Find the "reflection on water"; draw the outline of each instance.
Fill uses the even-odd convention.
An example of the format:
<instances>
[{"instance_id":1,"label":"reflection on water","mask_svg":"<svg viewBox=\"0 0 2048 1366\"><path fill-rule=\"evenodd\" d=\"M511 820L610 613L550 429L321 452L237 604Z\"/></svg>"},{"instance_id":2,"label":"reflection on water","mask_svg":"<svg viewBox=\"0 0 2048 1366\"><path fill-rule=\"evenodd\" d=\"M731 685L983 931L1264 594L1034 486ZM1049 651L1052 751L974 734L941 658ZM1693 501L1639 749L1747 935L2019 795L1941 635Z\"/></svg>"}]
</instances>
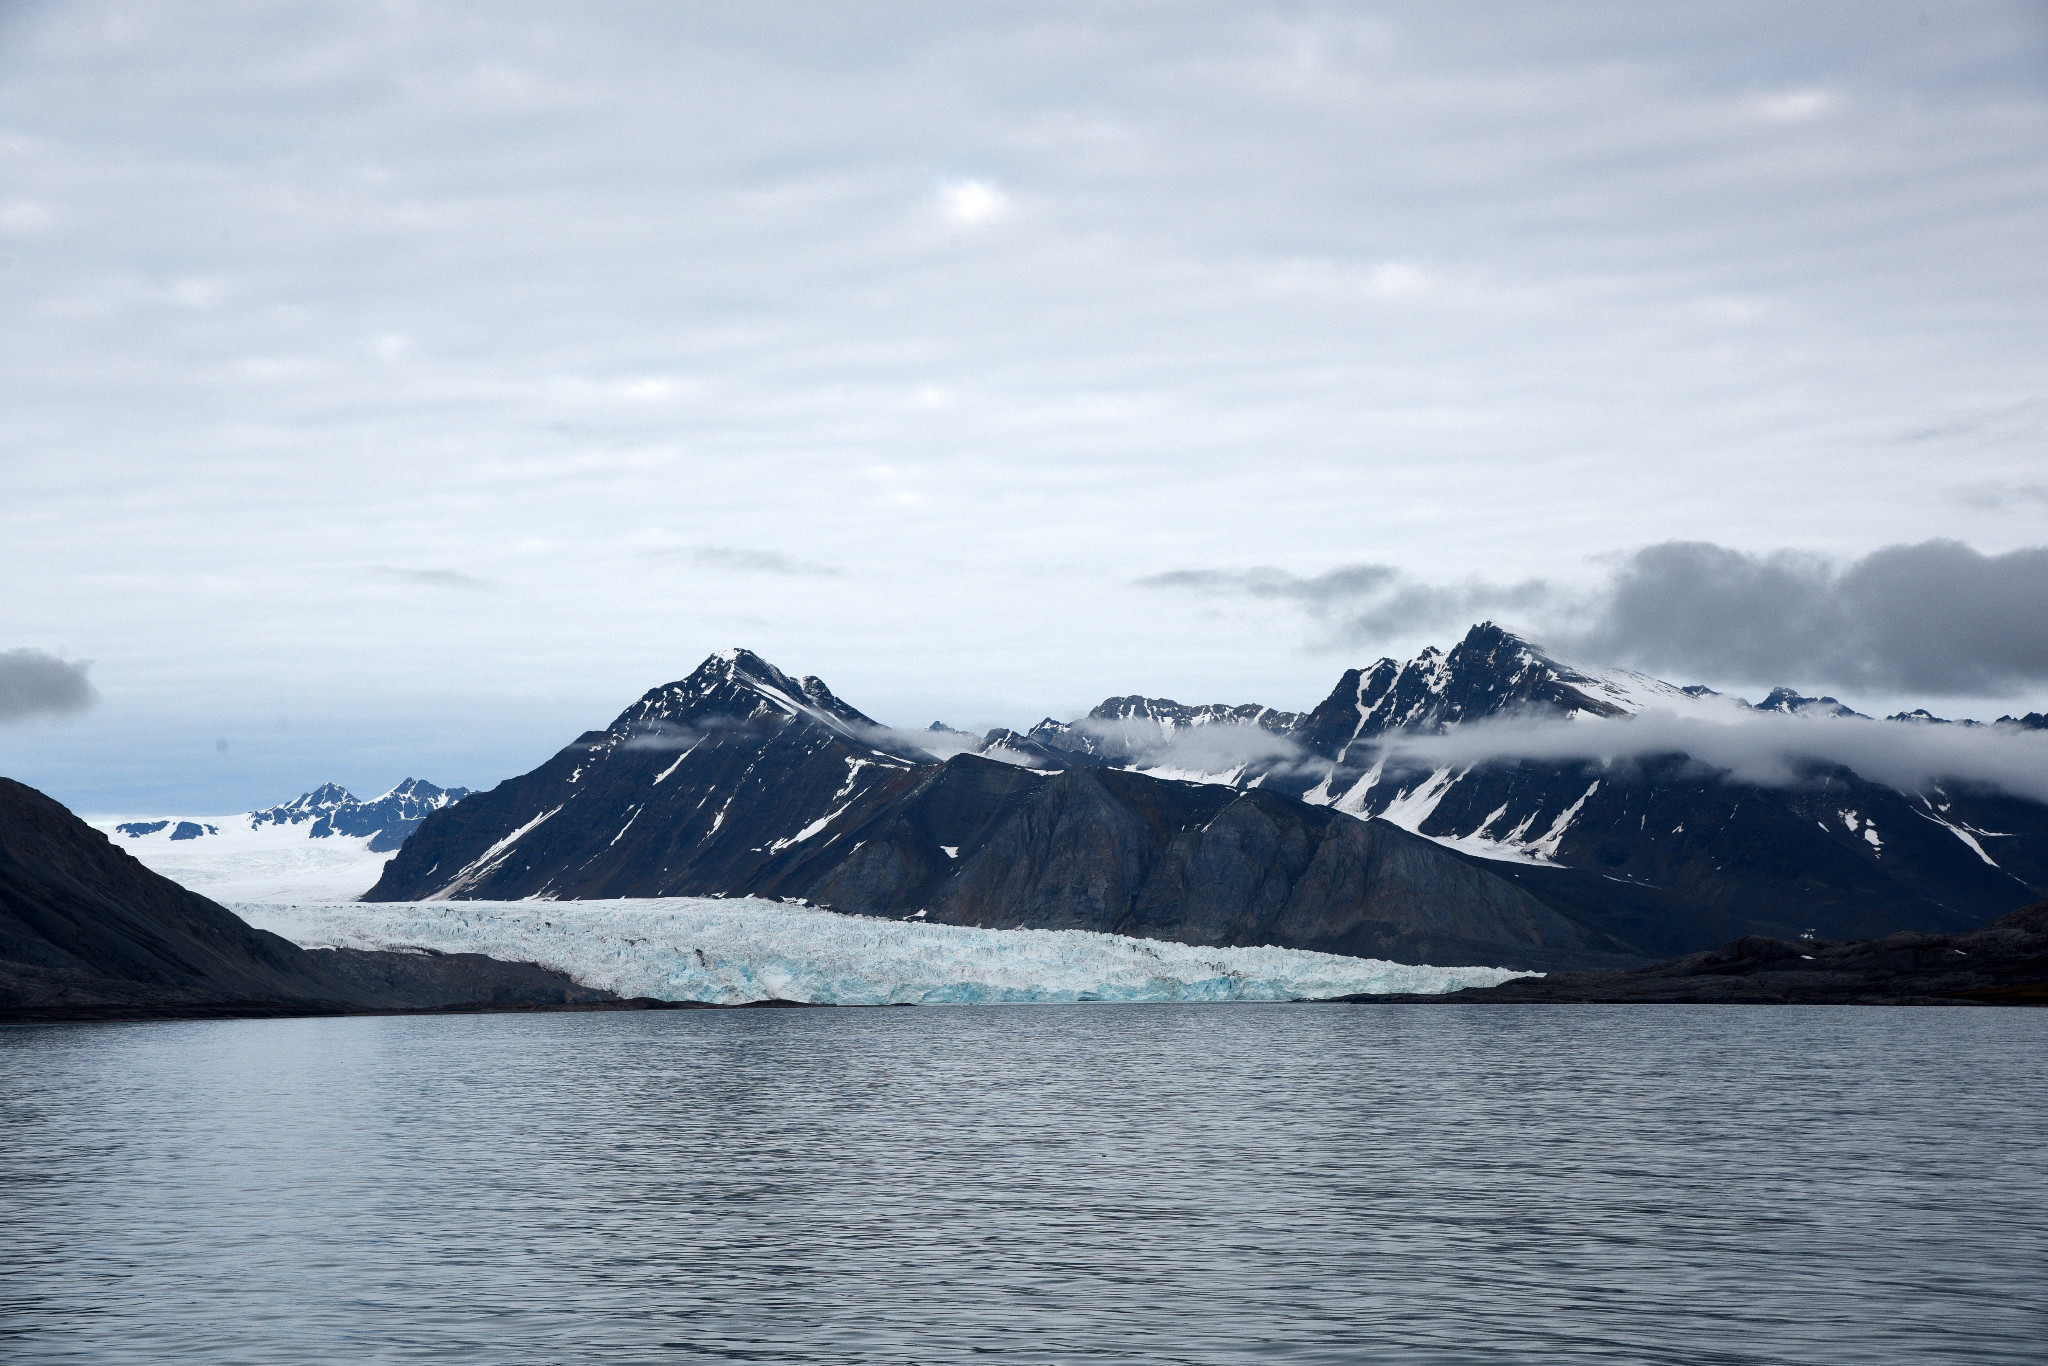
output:
<instances>
[{"instance_id":1,"label":"reflection on water","mask_svg":"<svg viewBox=\"0 0 2048 1366\"><path fill-rule=\"evenodd\" d=\"M0 1030L0 1359L16 1362L1084 1362L2040 1362L2047 1317L2047 1012L1789 1008L1162 1006L638 1013L31 1027Z\"/></svg>"}]
</instances>

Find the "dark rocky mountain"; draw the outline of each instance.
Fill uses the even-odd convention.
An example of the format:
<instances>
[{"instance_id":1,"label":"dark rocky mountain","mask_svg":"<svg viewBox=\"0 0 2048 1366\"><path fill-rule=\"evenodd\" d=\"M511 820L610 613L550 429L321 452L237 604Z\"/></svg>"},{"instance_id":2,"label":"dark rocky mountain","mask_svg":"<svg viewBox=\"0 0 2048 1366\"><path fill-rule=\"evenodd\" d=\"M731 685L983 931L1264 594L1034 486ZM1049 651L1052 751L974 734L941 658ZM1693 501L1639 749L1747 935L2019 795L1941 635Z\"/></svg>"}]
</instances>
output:
<instances>
[{"instance_id":1,"label":"dark rocky mountain","mask_svg":"<svg viewBox=\"0 0 2048 1366\"><path fill-rule=\"evenodd\" d=\"M41 792L0 778L0 1002L13 1007L101 1004L184 1005L226 1001L328 1009L342 1009L349 997L342 984L311 966L297 947L275 935L253 929L223 908L151 872Z\"/></svg>"},{"instance_id":2,"label":"dark rocky mountain","mask_svg":"<svg viewBox=\"0 0 2048 1366\"><path fill-rule=\"evenodd\" d=\"M308 953L277 935L254 929L225 908L152 872L52 799L25 785L0 777L0 1020L145 1018L191 1016L329 1014L391 1009L526 1008L612 1001L610 994L582 988L564 974L524 963L506 963L476 955L436 955L333 950Z\"/></svg>"},{"instance_id":3,"label":"dark rocky mountain","mask_svg":"<svg viewBox=\"0 0 2048 1366\"><path fill-rule=\"evenodd\" d=\"M536 770L432 815L399 852L366 899L749 895L798 899L845 912L998 927L1076 928L1202 943L1280 945L1421 961L1546 966L1641 960L1634 946L1562 915L1490 867L1380 822L1364 821L1278 793L1180 781L1079 762L1057 772L965 753L941 762L845 705L814 677L795 681L748 651L716 654L686 679L651 691L604 730L587 733ZM1021 739L998 732L990 753Z\"/></svg>"},{"instance_id":4,"label":"dark rocky mountain","mask_svg":"<svg viewBox=\"0 0 2048 1366\"><path fill-rule=\"evenodd\" d=\"M1452 649L1346 671L1331 695L1281 733L1294 752L1239 766L1215 764L1210 780L1286 793L1359 816L1375 816L1494 862L1492 868L1569 917L1653 956L1701 950L1738 935L1866 937L1901 931L1956 932L2048 893L2048 805L1952 784L1909 793L1867 780L1846 767L1812 765L1800 783L1773 788L1733 782L1676 754L1627 765L1521 760L1434 767L1402 759L1394 741L1506 718L1624 718L1647 709L1746 708L1828 720L1866 720L1835 700L1775 689L1760 707L1627 671L1574 668L1492 624L1482 624ZM1063 744L1073 763L1104 763L1100 749L1071 742L1057 723L1030 732L1048 767L1059 766ZM1189 766L1156 753L1134 760L1185 776ZM1119 698L1103 706L1132 711L1133 699ZM2005 718L1997 725L2027 728L2026 718Z\"/></svg>"},{"instance_id":5,"label":"dark rocky mountain","mask_svg":"<svg viewBox=\"0 0 2048 1366\"><path fill-rule=\"evenodd\" d=\"M1745 937L1715 949L1622 972L1558 974L1434 996L1355 996L1336 999L1357 1003L1508 1004L1536 1003L1965 1004L2048 1006L2048 901L2010 913L1981 928L1949 936L1903 932L1875 940L1827 941Z\"/></svg>"},{"instance_id":6,"label":"dark rocky mountain","mask_svg":"<svg viewBox=\"0 0 2048 1366\"><path fill-rule=\"evenodd\" d=\"M1447 962L1446 943L1472 960L1523 967L1693 953L1742 935L1873 937L1900 931L1957 932L2048 893L2048 806L1957 786L1906 793L1825 764L1780 787L1735 782L1675 752L1615 764L1521 759L1433 766L1404 756L1402 742L1511 718L1623 720L1647 710L1759 710L1744 701L1626 671L1575 667L1488 623L1451 648L1347 671L1330 697L1305 713L1118 696L1078 720L987 733L975 753L944 761L855 711L814 678L794 680L743 650L716 655L687 679L653 690L604 730L588 733L540 768L428 819L367 899L756 895L807 900L843 911L989 925L1096 929L1205 943L1265 943ZM1872 724L1836 702L1777 689L1764 706L1818 724ZM1369 852L1331 814L1365 826ZM922 744L958 741L941 726Z\"/></svg>"},{"instance_id":7,"label":"dark rocky mountain","mask_svg":"<svg viewBox=\"0 0 2048 1366\"><path fill-rule=\"evenodd\" d=\"M118 832L130 838L136 838L170 829L169 839L173 841L185 841L219 833L218 825L182 820L175 822L164 820L121 823L115 827Z\"/></svg>"}]
</instances>

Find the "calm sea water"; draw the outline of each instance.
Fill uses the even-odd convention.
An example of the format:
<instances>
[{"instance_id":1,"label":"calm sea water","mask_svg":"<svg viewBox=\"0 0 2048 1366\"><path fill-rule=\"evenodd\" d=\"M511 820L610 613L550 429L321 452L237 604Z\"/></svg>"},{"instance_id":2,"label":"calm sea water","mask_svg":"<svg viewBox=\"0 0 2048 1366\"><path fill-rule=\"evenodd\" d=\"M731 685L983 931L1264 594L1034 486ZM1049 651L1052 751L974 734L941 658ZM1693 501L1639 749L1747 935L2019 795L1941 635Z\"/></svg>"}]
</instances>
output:
<instances>
[{"instance_id":1,"label":"calm sea water","mask_svg":"<svg viewBox=\"0 0 2048 1366\"><path fill-rule=\"evenodd\" d=\"M0 1359L18 1363L1323 1362L2042 1362L2048 1355L2048 1012L1941 1009L1076 1006L459 1017L38 1027L0 1029Z\"/></svg>"}]
</instances>

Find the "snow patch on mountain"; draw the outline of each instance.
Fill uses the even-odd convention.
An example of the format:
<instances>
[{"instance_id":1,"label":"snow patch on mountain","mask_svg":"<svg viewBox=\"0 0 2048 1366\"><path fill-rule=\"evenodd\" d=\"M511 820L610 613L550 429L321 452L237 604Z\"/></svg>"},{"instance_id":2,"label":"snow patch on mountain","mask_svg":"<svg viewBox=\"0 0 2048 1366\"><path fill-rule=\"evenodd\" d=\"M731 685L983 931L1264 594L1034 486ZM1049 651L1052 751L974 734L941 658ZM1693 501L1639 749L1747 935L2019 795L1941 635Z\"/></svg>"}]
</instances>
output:
<instances>
[{"instance_id":1,"label":"snow patch on mountain","mask_svg":"<svg viewBox=\"0 0 2048 1366\"><path fill-rule=\"evenodd\" d=\"M309 947L421 948L533 962L567 972L583 984L629 996L736 1003L774 998L843 1005L962 1002L1213 1001L1314 999L1356 993L1439 993L1531 975L1501 968L1417 966L1282 948L1209 948L1080 931L992 930L852 916L760 899L674 898L611 901L243 904L233 908L252 924Z\"/></svg>"}]
</instances>

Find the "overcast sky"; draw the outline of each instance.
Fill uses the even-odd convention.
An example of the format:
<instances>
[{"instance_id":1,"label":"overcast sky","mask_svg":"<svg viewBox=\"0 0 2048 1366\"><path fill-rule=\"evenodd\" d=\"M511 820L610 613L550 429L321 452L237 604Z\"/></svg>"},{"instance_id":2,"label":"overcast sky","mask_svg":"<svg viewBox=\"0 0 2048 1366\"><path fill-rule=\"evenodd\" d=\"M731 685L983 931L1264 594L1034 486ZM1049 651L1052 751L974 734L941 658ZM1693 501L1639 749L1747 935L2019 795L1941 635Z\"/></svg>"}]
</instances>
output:
<instances>
[{"instance_id":1,"label":"overcast sky","mask_svg":"<svg viewBox=\"0 0 2048 1366\"><path fill-rule=\"evenodd\" d=\"M224 811L284 799L330 777L368 794L409 774L478 786L519 772L720 646L744 643L891 724L1020 725L1122 693L1308 706L1350 665L1455 639L1480 614L1655 661L1675 681L1832 691L1863 707L1988 715L2048 706L2048 656L2028 607L2048 520L2048 10L2029 4L606 5L12 3L0 28L0 653L41 669L0 730L0 768L85 811ZM1977 587L1968 668L1878 657L1942 597L1864 629L1872 591L1938 561ZM1871 658L1746 636L1781 572ZM1658 616L1656 588L1709 570L1747 586L1710 630ZM74 686L44 659L91 663Z\"/></svg>"}]
</instances>

